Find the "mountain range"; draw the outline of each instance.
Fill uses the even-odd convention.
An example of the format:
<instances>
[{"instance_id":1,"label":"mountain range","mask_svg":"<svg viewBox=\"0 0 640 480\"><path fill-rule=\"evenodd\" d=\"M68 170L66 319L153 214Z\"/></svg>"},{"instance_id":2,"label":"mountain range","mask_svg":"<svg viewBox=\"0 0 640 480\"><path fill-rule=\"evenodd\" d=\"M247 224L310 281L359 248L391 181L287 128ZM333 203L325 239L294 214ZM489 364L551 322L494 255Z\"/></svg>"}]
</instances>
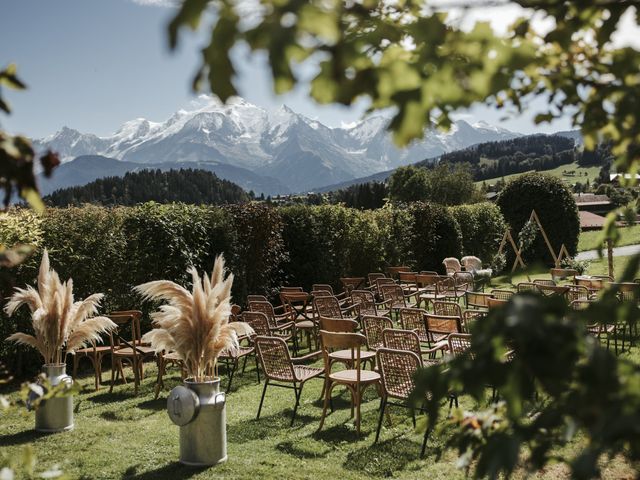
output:
<instances>
[{"instance_id":1,"label":"mountain range","mask_svg":"<svg viewBox=\"0 0 640 480\"><path fill-rule=\"evenodd\" d=\"M40 185L43 195L59 188L83 184L101 177L118 175L147 168L157 168L164 170L183 168L202 168L256 193L277 194L313 191L328 185L337 184L387 171L479 143L514 138L520 134L482 122L472 125L464 121L457 121L447 133L428 129L422 139L401 150L395 146L387 129L389 119L383 116L370 116L349 126L332 128L295 112L285 106L275 111L268 111L238 98L225 105L208 97L191 110L180 110L163 122L154 122L141 118L125 122L113 135L102 137L65 127L49 137L33 140L37 151L51 149L59 153L64 163L57 170L52 179L41 179Z\"/></svg>"}]
</instances>

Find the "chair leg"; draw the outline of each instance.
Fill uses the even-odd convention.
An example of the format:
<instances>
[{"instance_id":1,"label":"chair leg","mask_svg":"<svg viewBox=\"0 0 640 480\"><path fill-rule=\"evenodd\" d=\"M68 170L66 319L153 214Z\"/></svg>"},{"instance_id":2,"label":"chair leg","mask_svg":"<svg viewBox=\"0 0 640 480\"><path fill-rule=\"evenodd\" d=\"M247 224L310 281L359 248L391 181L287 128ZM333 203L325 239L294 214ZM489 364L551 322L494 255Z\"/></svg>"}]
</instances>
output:
<instances>
[{"instance_id":1,"label":"chair leg","mask_svg":"<svg viewBox=\"0 0 640 480\"><path fill-rule=\"evenodd\" d=\"M227 363L227 368L229 372L229 376L228 385L226 391L227 395L230 392L233 378L235 372L238 367L238 359L236 359L233 363L231 368L229 368Z\"/></svg>"},{"instance_id":2,"label":"chair leg","mask_svg":"<svg viewBox=\"0 0 640 480\"><path fill-rule=\"evenodd\" d=\"M259 356L255 355L256 371L258 381L258 385L259 384L261 380L260 379L260 375L258 357Z\"/></svg>"},{"instance_id":3,"label":"chair leg","mask_svg":"<svg viewBox=\"0 0 640 480\"><path fill-rule=\"evenodd\" d=\"M246 367L248 356L249 355L245 355L244 358L242 370L242 374L244 375Z\"/></svg>"},{"instance_id":4,"label":"chair leg","mask_svg":"<svg viewBox=\"0 0 640 480\"><path fill-rule=\"evenodd\" d=\"M336 384L329 382L326 389L324 402L322 414L319 426L317 431L319 432L322 428L324 423L330 399L331 392L333 388Z\"/></svg>"},{"instance_id":5,"label":"chair leg","mask_svg":"<svg viewBox=\"0 0 640 480\"><path fill-rule=\"evenodd\" d=\"M431 429L432 428L428 427L425 432L422 445L421 451L420 458L424 458L424 455L426 450L427 440L429 435L431 431Z\"/></svg>"},{"instance_id":6,"label":"chair leg","mask_svg":"<svg viewBox=\"0 0 640 480\"><path fill-rule=\"evenodd\" d=\"M360 418L361 414L360 401L362 394L361 390L356 385L355 392L356 414L356 418L355 418L357 434L359 437L361 432Z\"/></svg>"},{"instance_id":7,"label":"chair leg","mask_svg":"<svg viewBox=\"0 0 640 480\"><path fill-rule=\"evenodd\" d=\"M259 419L265 396L266 392L269 382L269 378L267 378L264 386L261 398L257 415L256 419Z\"/></svg>"},{"instance_id":8,"label":"chair leg","mask_svg":"<svg viewBox=\"0 0 640 480\"><path fill-rule=\"evenodd\" d=\"M296 388L295 383L294 385L294 391L296 399L296 402L294 407L292 416L290 426L293 426L295 419L298 407L299 407L300 398L302 390L304 384L301 384L299 388Z\"/></svg>"},{"instance_id":9,"label":"chair leg","mask_svg":"<svg viewBox=\"0 0 640 480\"><path fill-rule=\"evenodd\" d=\"M77 369L79 361L78 355L74 353L73 358L73 368L72 379L75 381L77 377Z\"/></svg>"},{"instance_id":10,"label":"chair leg","mask_svg":"<svg viewBox=\"0 0 640 480\"><path fill-rule=\"evenodd\" d=\"M379 421L378 422L374 444L378 442L382 424L386 407L386 397L381 397Z\"/></svg>"}]
</instances>

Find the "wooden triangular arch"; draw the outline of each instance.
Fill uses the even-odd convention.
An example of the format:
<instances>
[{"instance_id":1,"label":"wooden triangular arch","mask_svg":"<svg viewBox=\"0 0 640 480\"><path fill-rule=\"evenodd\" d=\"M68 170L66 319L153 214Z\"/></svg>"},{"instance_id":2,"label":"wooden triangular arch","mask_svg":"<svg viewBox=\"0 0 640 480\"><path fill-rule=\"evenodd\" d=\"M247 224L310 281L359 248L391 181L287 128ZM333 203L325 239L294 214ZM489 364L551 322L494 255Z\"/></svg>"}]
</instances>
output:
<instances>
[{"instance_id":1,"label":"wooden triangular arch","mask_svg":"<svg viewBox=\"0 0 640 480\"><path fill-rule=\"evenodd\" d=\"M526 267L521 255L522 253L521 248L518 248L512 236L510 228L507 228L504 234L498 250L498 255L500 255L508 241L511 246L516 256L511 272L512 274L517 267L518 262L524 270Z\"/></svg>"},{"instance_id":2,"label":"wooden triangular arch","mask_svg":"<svg viewBox=\"0 0 640 480\"><path fill-rule=\"evenodd\" d=\"M569 252L566 248L564 242L561 246L555 265L556 268L560 268L562 260L565 258L570 258Z\"/></svg>"},{"instance_id":3,"label":"wooden triangular arch","mask_svg":"<svg viewBox=\"0 0 640 480\"><path fill-rule=\"evenodd\" d=\"M559 256L557 256L550 242L538 216L534 209L532 211L529 220L529 222L535 221L539 228L548 249L552 256L555 266L558 267L560 261ZM561 253L564 247L564 243L561 248ZM566 247L565 250L566 253Z\"/></svg>"}]
</instances>

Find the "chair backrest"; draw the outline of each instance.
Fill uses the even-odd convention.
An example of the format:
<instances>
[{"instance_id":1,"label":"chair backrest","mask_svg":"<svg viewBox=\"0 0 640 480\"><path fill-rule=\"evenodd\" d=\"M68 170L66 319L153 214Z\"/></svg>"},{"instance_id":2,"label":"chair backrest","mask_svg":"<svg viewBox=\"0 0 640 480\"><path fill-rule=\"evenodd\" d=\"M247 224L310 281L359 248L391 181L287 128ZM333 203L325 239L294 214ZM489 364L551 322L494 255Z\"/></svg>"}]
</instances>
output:
<instances>
[{"instance_id":1,"label":"chair backrest","mask_svg":"<svg viewBox=\"0 0 640 480\"><path fill-rule=\"evenodd\" d=\"M488 303L488 308L491 309L499 307L507 304L508 302L509 301L504 299L491 297L487 299Z\"/></svg>"},{"instance_id":2,"label":"chair backrest","mask_svg":"<svg viewBox=\"0 0 640 480\"><path fill-rule=\"evenodd\" d=\"M508 300L514 295L514 292L509 290L495 289L494 288L491 292L491 296L495 299L507 301Z\"/></svg>"},{"instance_id":3,"label":"chair backrest","mask_svg":"<svg viewBox=\"0 0 640 480\"><path fill-rule=\"evenodd\" d=\"M269 302L265 301L253 301L249 303L249 310L252 312L260 312L264 314L267 318L270 326L272 328L276 327L276 317L273 305Z\"/></svg>"},{"instance_id":4,"label":"chair backrest","mask_svg":"<svg viewBox=\"0 0 640 480\"><path fill-rule=\"evenodd\" d=\"M413 352L421 358L421 350L419 336L413 330L389 329L385 329L383 332L383 343L385 348L390 348L398 350L404 350Z\"/></svg>"},{"instance_id":5,"label":"chair backrest","mask_svg":"<svg viewBox=\"0 0 640 480\"><path fill-rule=\"evenodd\" d=\"M416 278L417 272L398 272L398 280L400 284L415 285L416 283Z\"/></svg>"},{"instance_id":6,"label":"chair backrest","mask_svg":"<svg viewBox=\"0 0 640 480\"><path fill-rule=\"evenodd\" d=\"M590 300L574 300L569 303L571 309L574 310L578 311L585 310L591 305L592 301Z\"/></svg>"},{"instance_id":7,"label":"chair backrest","mask_svg":"<svg viewBox=\"0 0 640 480\"><path fill-rule=\"evenodd\" d=\"M332 286L328 284L313 284L312 286L312 290L317 291L327 291L331 293L331 295L334 295L334 291Z\"/></svg>"},{"instance_id":8,"label":"chair backrest","mask_svg":"<svg viewBox=\"0 0 640 480\"><path fill-rule=\"evenodd\" d=\"M365 285L365 277L344 277L339 279L340 280L347 295L350 295L351 291L363 288Z\"/></svg>"},{"instance_id":9,"label":"chair backrest","mask_svg":"<svg viewBox=\"0 0 640 480\"><path fill-rule=\"evenodd\" d=\"M258 336L253 340L264 372L267 378L278 381L291 382L295 381L295 375L289 351L286 343L282 338L263 336Z\"/></svg>"},{"instance_id":10,"label":"chair backrest","mask_svg":"<svg viewBox=\"0 0 640 480\"><path fill-rule=\"evenodd\" d=\"M425 316L426 328L428 334L447 335L451 333L462 333L461 317L455 316L436 315L427 313Z\"/></svg>"},{"instance_id":11,"label":"chair backrest","mask_svg":"<svg viewBox=\"0 0 640 480\"><path fill-rule=\"evenodd\" d=\"M367 345L369 349L375 350L379 348L383 345L383 338L382 333L385 328L392 328L394 323L388 318L368 315L364 315L361 320L364 334L367 340Z\"/></svg>"},{"instance_id":12,"label":"chair backrest","mask_svg":"<svg viewBox=\"0 0 640 480\"><path fill-rule=\"evenodd\" d=\"M132 336L132 339L137 342L141 341L142 334L141 329L141 321L143 313L139 310L121 310L119 311L113 311L109 313L109 316L124 317L130 316L132 324L131 328L135 330L135 336Z\"/></svg>"},{"instance_id":13,"label":"chair backrest","mask_svg":"<svg viewBox=\"0 0 640 480\"><path fill-rule=\"evenodd\" d=\"M622 301L633 301L638 302L640 299L640 285L634 282L621 282L615 283L611 282L609 286L617 291L618 298Z\"/></svg>"},{"instance_id":14,"label":"chair backrest","mask_svg":"<svg viewBox=\"0 0 640 480\"><path fill-rule=\"evenodd\" d=\"M361 348L367 344L367 340L365 336L359 333L333 332L321 329L319 332L321 341L323 357L324 357L325 374L330 375L333 363L328 355L332 352L336 350L351 349L352 368L357 371L356 378L356 384L359 385L361 376Z\"/></svg>"},{"instance_id":15,"label":"chair backrest","mask_svg":"<svg viewBox=\"0 0 640 480\"><path fill-rule=\"evenodd\" d=\"M254 294L252 294L247 296L247 305L252 302L258 301L262 301L267 302L269 301L266 296L262 295Z\"/></svg>"},{"instance_id":16,"label":"chair backrest","mask_svg":"<svg viewBox=\"0 0 640 480\"><path fill-rule=\"evenodd\" d=\"M568 285L569 288L565 295L568 301L571 302L575 301L580 300L588 301L590 297L590 293L588 288L583 285Z\"/></svg>"},{"instance_id":17,"label":"chair backrest","mask_svg":"<svg viewBox=\"0 0 640 480\"><path fill-rule=\"evenodd\" d=\"M461 263L465 270L469 271L482 270L482 261L478 257L474 256L465 256L461 258Z\"/></svg>"},{"instance_id":18,"label":"chair backrest","mask_svg":"<svg viewBox=\"0 0 640 480\"><path fill-rule=\"evenodd\" d=\"M376 354L383 392L390 397L406 400L415 388L414 377L415 372L422 364L420 356L411 351L405 350L398 350L384 347L377 350Z\"/></svg>"},{"instance_id":19,"label":"chair backrest","mask_svg":"<svg viewBox=\"0 0 640 480\"><path fill-rule=\"evenodd\" d=\"M319 320L321 330L322 329L331 332L348 332L352 333L357 331L359 325L357 321L349 319L337 318L333 318L321 316Z\"/></svg>"},{"instance_id":20,"label":"chair backrest","mask_svg":"<svg viewBox=\"0 0 640 480\"><path fill-rule=\"evenodd\" d=\"M442 262L445 267L447 275L448 274L453 274L453 273L462 271L462 267L459 260L457 258L453 257L447 257Z\"/></svg>"},{"instance_id":21,"label":"chair backrest","mask_svg":"<svg viewBox=\"0 0 640 480\"><path fill-rule=\"evenodd\" d=\"M418 308L401 308L399 311L400 323L403 329L415 331L426 336L426 330L425 317L426 311Z\"/></svg>"},{"instance_id":22,"label":"chair backrest","mask_svg":"<svg viewBox=\"0 0 640 480\"><path fill-rule=\"evenodd\" d=\"M271 336L271 326L269 321L267 315L260 311L251 310L243 312L241 316L242 320L251 326L258 336Z\"/></svg>"},{"instance_id":23,"label":"chair backrest","mask_svg":"<svg viewBox=\"0 0 640 480\"><path fill-rule=\"evenodd\" d=\"M388 277L384 277L382 278L378 278L375 283L375 289L377 294L381 297L382 297L382 292L381 288L385 285L394 285L396 284L394 279Z\"/></svg>"},{"instance_id":24,"label":"chair backrest","mask_svg":"<svg viewBox=\"0 0 640 480\"><path fill-rule=\"evenodd\" d=\"M438 315L451 316L455 316L462 317L462 310L459 304L454 302L442 301L433 301L434 314Z\"/></svg>"},{"instance_id":25,"label":"chair backrest","mask_svg":"<svg viewBox=\"0 0 640 480\"><path fill-rule=\"evenodd\" d=\"M442 277L438 284L438 288L439 292L446 293L456 293L458 289L454 276L448 276L446 277Z\"/></svg>"},{"instance_id":26,"label":"chair backrest","mask_svg":"<svg viewBox=\"0 0 640 480\"><path fill-rule=\"evenodd\" d=\"M119 311L110 313L106 316L116 324L117 328L109 332L109 339L111 351L127 347L132 349L132 355L136 357L140 354L135 347L139 345L141 341L140 322L139 322L142 315L140 311Z\"/></svg>"},{"instance_id":27,"label":"chair backrest","mask_svg":"<svg viewBox=\"0 0 640 480\"><path fill-rule=\"evenodd\" d=\"M545 296L564 296L569 290L569 286L557 285L547 285L537 284L537 287L541 294Z\"/></svg>"},{"instance_id":28,"label":"chair backrest","mask_svg":"<svg viewBox=\"0 0 640 480\"><path fill-rule=\"evenodd\" d=\"M550 273L551 277L554 282L558 282L564 280L569 280L573 282L574 278L578 275L578 271L574 269L560 268L551 268Z\"/></svg>"},{"instance_id":29,"label":"chair backrest","mask_svg":"<svg viewBox=\"0 0 640 480\"><path fill-rule=\"evenodd\" d=\"M442 280L442 277L436 273L428 273L422 272L416 276L416 283L419 288L436 289L436 285Z\"/></svg>"},{"instance_id":30,"label":"chair backrest","mask_svg":"<svg viewBox=\"0 0 640 480\"><path fill-rule=\"evenodd\" d=\"M539 292L538 287L535 283L531 282L521 282L517 284L517 290L519 293L524 292Z\"/></svg>"},{"instance_id":31,"label":"chair backrest","mask_svg":"<svg viewBox=\"0 0 640 480\"><path fill-rule=\"evenodd\" d=\"M396 284L390 284L386 285L380 285L381 293L382 297L384 301L390 301L392 307L396 307L400 306L404 307L406 304L403 291L401 286Z\"/></svg>"},{"instance_id":32,"label":"chair backrest","mask_svg":"<svg viewBox=\"0 0 640 480\"><path fill-rule=\"evenodd\" d=\"M330 291L326 290L317 290L313 289L310 293L314 298L321 297L333 297L334 295Z\"/></svg>"},{"instance_id":33,"label":"chair backrest","mask_svg":"<svg viewBox=\"0 0 640 480\"><path fill-rule=\"evenodd\" d=\"M551 286L555 286L556 284L556 282L554 280L550 279L535 279L534 278L533 283L537 285Z\"/></svg>"},{"instance_id":34,"label":"chair backrest","mask_svg":"<svg viewBox=\"0 0 640 480\"><path fill-rule=\"evenodd\" d=\"M448 336L448 342L450 353L454 355L468 355L473 359L473 354L470 354L471 340L471 334L453 333Z\"/></svg>"},{"instance_id":35,"label":"chair backrest","mask_svg":"<svg viewBox=\"0 0 640 480\"><path fill-rule=\"evenodd\" d=\"M389 266L391 267L387 267L387 272L391 278L396 278L400 272L409 272L411 271L410 267L406 266Z\"/></svg>"},{"instance_id":36,"label":"chair backrest","mask_svg":"<svg viewBox=\"0 0 640 480\"><path fill-rule=\"evenodd\" d=\"M475 309L484 308L488 308L488 298L492 297L489 293L475 292L467 291L465 295L466 295L466 302L468 306Z\"/></svg>"},{"instance_id":37,"label":"chair backrest","mask_svg":"<svg viewBox=\"0 0 640 480\"><path fill-rule=\"evenodd\" d=\"M342 318L343 317L339 302L337 298L332 296L322 296L318 297L313 297L313 306L316 313L318 317Z\"/></svg>"},{"instance_id":38,"label":"chair backrest","mask_svg":"<svg viewBox=\"0 0 640 480\"><path fill-rule=\"evenodd\" d=\"M367 278L369 286L375 286L376 283L375 283L377 279L386 277L386 274L385 274L381 272L374 272L368 274Z\"/></svg>"},{"instance_id":39,"label":"chair backrest","mask_svg":"<svg viewBox=\"0 0 640 480\"><path fill-rule=\"evenodd\" d=\"M374 296L372 292L368 290L353 290L351 293L351 300L352 304L357 306L357 311L360 316L367 315L377 315L377 309Z\"/></svg>"},{"instance_id":40,"label":"chair backrest","mask_svg":"<svg viewBox=\"0 0 640 480\"><path fill-rule=\"evenodd\" d=\"M468 309L463 312L462 321L463 325L463 329L467 334L470 329L470 325L476 321L486 317L488 314L488 310L482 310Z\"/></svg>"}]
</instances>

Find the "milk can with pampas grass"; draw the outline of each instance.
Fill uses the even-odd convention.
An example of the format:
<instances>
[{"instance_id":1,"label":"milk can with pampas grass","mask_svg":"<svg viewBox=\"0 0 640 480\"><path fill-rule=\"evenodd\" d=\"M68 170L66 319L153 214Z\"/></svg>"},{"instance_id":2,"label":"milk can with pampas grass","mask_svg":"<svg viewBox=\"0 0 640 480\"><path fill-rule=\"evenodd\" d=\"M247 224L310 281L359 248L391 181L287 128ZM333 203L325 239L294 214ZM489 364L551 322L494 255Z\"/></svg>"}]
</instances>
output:
<instances>
[{"instance_id":1,"label":"milk can with pampas grass","mask_svg":"<svg viewBox=\"0 0 640 480\"><path fill-rule=\"evenodd\" d=\"M101 316L93 316L97 313L103 294L94 294L81 301L74 301L72 279L62 282L57 274L50 266L48 253L45 249L40 266L36 289L30 286L25 289L17 288L5 307L5 312L10 316L23 305L27 305L31 313L33 335L17 332L8 337L7 340L36 348L44 359L39 389L32 389L30 399L36 410L36 431L47 432L58 432L72 429L74 425L72 387L73 381L66 373L65 355L88 345L100 342L102 334L112 330L117 327L109 318Z\"/></svg>"},{"instance_id":2,"label":"milk can with pampas grass","mask_svg":"<svg viewBox=\"0 0 640 480\"><path fill-rule=\"evenodd\" d=\"M142 338L158 352L174 352L180 357L188 374L183 386L178 386L170 392L167 403L168 413L172 421L180 427L180 462L189 465L214 465L227 460L226 422L226 396L220 389L220 380L217 374L217 359L222 352L236 353L238 348L238 333L247 334L251 328L241 322L228 323L231 312L231 290L233 275L225 276L224 258L217 256L211 277L204 274L200 276L195 268L189 268L193 285L190 291L171 281L154 281L138 286L134 289L146 299L166 301L152 316L154 328Z\"/></svg>"}]
</instances>

